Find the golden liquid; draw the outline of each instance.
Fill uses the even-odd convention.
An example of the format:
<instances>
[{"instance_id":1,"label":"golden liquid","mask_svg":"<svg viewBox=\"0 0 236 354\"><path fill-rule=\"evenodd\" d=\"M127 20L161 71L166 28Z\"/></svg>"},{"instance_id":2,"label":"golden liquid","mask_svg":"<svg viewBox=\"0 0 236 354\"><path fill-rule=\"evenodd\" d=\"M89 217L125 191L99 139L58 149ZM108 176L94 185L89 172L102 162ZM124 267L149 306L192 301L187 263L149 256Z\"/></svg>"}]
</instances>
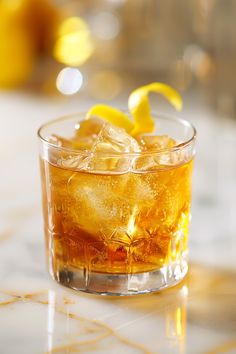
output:
<instances>
[{"instance_id":1,"label":"golden liquid","mask_svg":"<svg viewBox=\"0 0 236 354\"><path fill-rule=\"evenodd\" d=\"M85 269L95 272L119 274L124 273L139 273L158 269L172 261L178 261L187 249L187 240L191 193L191 178L193 161L177 166L166 167L154 172L117 174L109 175L81 172L60 168L42 160L41 165L43 192L43 201L46 241L49 258L55 272L65 269Z\"/></svg>"}]
</instances>

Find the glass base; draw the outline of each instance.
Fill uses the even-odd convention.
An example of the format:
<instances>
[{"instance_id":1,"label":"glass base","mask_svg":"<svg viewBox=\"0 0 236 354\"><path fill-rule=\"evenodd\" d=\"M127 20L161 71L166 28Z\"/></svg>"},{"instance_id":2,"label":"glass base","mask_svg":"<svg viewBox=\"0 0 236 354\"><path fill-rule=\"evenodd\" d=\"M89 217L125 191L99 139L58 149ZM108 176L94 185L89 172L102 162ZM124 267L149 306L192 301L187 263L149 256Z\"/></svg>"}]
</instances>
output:
<instances>
[{"instance_id":1,"label":"glass base","mask_svg":"<svg viewBox=\"0 0 236 354\"><path fill-rule=\"evenodd\" d=\"M188 269L187 261L182 261L180 262L172 263L157 270L148 272L131 274L114 274L90 272L86 270L71 269L67 270L63 269L55 273L51 272L54 279L60 284L73 289L89 293L104 295L125 296L143 294L157 291L175 285L181 281L187 273Z\"/></svg>"}]
</instances>

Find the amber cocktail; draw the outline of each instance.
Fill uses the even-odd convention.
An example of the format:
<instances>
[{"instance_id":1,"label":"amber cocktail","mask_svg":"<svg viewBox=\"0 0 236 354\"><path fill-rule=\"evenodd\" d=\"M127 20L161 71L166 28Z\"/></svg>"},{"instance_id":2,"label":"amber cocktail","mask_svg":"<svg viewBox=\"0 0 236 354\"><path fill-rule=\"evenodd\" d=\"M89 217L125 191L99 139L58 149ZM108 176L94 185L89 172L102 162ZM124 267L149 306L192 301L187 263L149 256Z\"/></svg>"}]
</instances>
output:
<instances>
[{"instance_id":1,"label":"amber cocktail","mask_svg":"<svg viewBox=\"0 0 236 354\"><path fill-rule=\"evenodd\" d=\"M41 166L44 218L47 253L50 272L59 283L75 289L103 294L127 295L149 292L173 285L181 280L187 272L188 229L190 212L191 188L191 179L195 146L195 130L192 125L181 119L162 116L156 116L156 131L151 134L144 134L135 138L131 136L122 129L95 117L84 122L84 115L80 114L47 123L39 131L41 150Z\"/></svg>"}]
</instances>

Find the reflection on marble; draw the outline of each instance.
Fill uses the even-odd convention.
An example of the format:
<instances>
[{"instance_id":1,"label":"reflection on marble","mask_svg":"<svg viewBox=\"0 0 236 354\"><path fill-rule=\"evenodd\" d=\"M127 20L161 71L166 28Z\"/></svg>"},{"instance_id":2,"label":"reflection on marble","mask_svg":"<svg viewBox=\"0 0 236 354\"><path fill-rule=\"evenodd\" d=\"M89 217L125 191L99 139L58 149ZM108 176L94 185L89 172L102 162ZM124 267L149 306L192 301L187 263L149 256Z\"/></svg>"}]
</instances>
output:
<instances>
[{"instance_id":1,"label":"reflection on marble","mask_svg":"<svg viewBox=\"0 0 236 354\"><path fill-rule=\"evenodd\" d=\"M43 232L41 209L39 171L38 166L36 132L38 126L49 119L61 115L85 109L85 105L81 103L79 108L78 100L54 102L50 99L11 94L0 94L0 104L1 108L0 125L5 127L0 140L0 158L2 163L0 190L1 199L0 208L0 354L41 354L52 353L67 354L71 353L122 354L207 354L236 353L236 267L235 263L236 245L235 231L236 227L236 137L236 122L218 119L204 107L204 102L194 97L195 108L190 104L182 114L198 127L198 150L195 168L193 202L193 216L190 239L190 271L185 280L177 286L159 293L128 298L116 298L102 297L80 293L59 286L50 279L45 268ZM86 108L91 104L87 101Z\"/></svg>"},{"instance_id":2,"label":"reflection on marble","mask_svg":"<svg viewBox=\"0 0 236 354\"><path fill-rule=\"evenodd\" d=\"M79 314L77 297L73 300L72 295L63 295L63 292L57 293L52 290L48 290L40 292L28 294L18 294L5 291L0 291L0 306L4 306L5 313L1 311L1 321L4 321L4 315L6 315L5 322L0 335L2 349L6 348L6 353L14 353L19 352L19 348L22 348L22 352L26 353L31 340L37 336L37 349L32 347L32 352L36 353L58 353L91 352L95 351L98 353L112 352L112 348L122 350L132 349L131 353L151 353L145 347L131 341L115 332L111 327L100 321L93 319L89 319ZM14 318L24 318L23 327L22 332L22 323L19 323L19 328L13 332L11 343L8 340L8 335L9 328L7 324L10 311L5 307L14 303ZM22 347L22 338L18 337L19 332L25 334L24 339L24 347ZM25 310L30 314L30 321L25 320L26 315ZM36 323L35 333L32 329ZM26 305L24 310L22 304ZM39 316L41 318L39 323ZM27 337L29 341L27 344Z\"/></svg>"},{"instance_id":3,"label":"reflection on marble","mask_svg":"<svg viewBox=\"0 0 236 354\"><path fill-rule=\"evenodd\" d=\"M183 354L194 353L210 354L217 353L236 353L236 284L235 280L236 274L228 271L217 271L213 268L196 265L191 266L190 271L184 282L173 288L159 293L128 298L106 298L83 294L78 294L50 282L50 290L46 290L28 293L0 289L0 343L1 353L7 354L16 353L96 353L100 354L113 353L142 353L146 354L157 353Z\"/></svg>"}]
</instances>

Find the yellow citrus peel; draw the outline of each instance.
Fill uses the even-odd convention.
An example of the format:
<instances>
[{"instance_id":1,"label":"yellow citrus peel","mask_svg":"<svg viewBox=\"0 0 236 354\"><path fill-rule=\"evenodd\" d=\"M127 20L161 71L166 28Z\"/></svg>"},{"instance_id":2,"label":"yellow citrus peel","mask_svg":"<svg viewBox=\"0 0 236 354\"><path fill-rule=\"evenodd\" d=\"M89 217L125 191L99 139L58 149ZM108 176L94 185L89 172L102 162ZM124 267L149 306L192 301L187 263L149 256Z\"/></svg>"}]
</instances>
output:
<instances>
[{"instance_id":1,"label":"yellow citrus peel","mask_svg":"<svg viewBox=\"0 0 236 354\"><path fill-rule=\"evenodd\" d=\"M135 125L134 130L132 130L130 134L134 136L143 133L149 133L154 130L155 122L151 114L151 110L148 95L151 92L162 94L178 111L182 109L182 99L178 92L171 87L165 84L161 83L151 83L151 84L143 86L133 91L129 97L128 105L130 112L134 118Z\"/></svg>"},{"instance_id":2,"label":"yellow citrus peel","mask_svg":"<svg viewBox=\"0 0 236 354\"><path fill-rule=\"evenodd\" d=\"M102 118L117 126L125 129L128 133L132 130L134 129L134 125L126 114L119 110L115 108L109 106L107 105L100 104L93 106L88 112L85 119L89 119L93 116L97 116Z\"/></svg>"},{"instance_id":3,"label":"yellow citrus peel","mask_svg":"<svg viewBox=\"0 0 236 354\"><path fill-rule=\"evenodd\" d=\"M125 129L129 133L133 136L136 136L145 133L149 133L153 132L155 126L155 122L151 114L151 110L148 95L149 93L153 92L161 94L174 106L176 110L180 111L182 107L182 99L180 95L176 90L169 86L165 84L156 82L148 85L143 86L133 91L130 95L128 100L128 104L129 110L135 122L132 122L126 114L119 110L115 108L105 105L100 104L92 107L87 114L86 118L88 119L94 116L98 116L104 119L117 126Z\"/></svg>"}]
</instances>

